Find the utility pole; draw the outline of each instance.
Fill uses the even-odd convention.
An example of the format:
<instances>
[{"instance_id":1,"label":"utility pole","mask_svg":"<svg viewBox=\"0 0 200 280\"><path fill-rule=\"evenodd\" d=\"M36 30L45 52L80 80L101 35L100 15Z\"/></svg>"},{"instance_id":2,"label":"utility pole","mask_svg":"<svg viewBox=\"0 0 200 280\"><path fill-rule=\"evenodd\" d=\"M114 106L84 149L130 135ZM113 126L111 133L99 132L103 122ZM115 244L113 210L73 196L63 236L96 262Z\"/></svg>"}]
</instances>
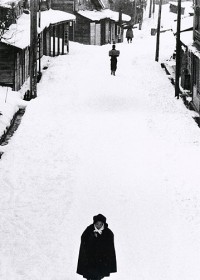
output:
<instances>
[{"instance_id":1,"label":"utility pole","mask_svg":"<svg viewBox=\"0 0 200 280\"><path fill-rule=\"evenodd\" d=\"M41 36L40 31L39 29L38 40L39 54L39 58L38 56L39 62L39 75L41 75L41 53L40 55L41 49ZM39 1L39 13L38 26L40 30L41 24L41 0L37 0Z\"/></svg>"},{"instance_id":2,"label":"utility pole","mask_svg":"<svg viewBox=\"0 0 200 280\"><path fill-rule=\"evenodd\" d=\"M137 0L135 0L134 3L134 20L133 24L136 24L137 22L137 14L136 16L137 10Z\"/></svg>"},{"instance_id":3,"label":"utility pole","mask_svg":"<svg viewBox=\"0 0 200 280\"><path fill-rule=\"evenodd\" d=\"M153 15L155 12L155 0L153 0Z\"/></svg>"},{"instance_id":4,"label":"utility pole","mask_svg":"<svg viewBox=\"0 0 200 280\"><path fill-rule=\"evenodd\" d=\"M156 50L155 61L158 61L159 59L159 54L160 38L160 32L161 18L162 2L162 0L160 0L159 5L158 21L157 26L157 35L156 46Z\"/></svg>"},{"instance_id":5,"label":"utility pole","mask_svg":"<svg viewBox=\"0 0 200 280\"><path fill-rule=\"evenodd\" d=\"M181 49L180 34L181 16L181 0L178 0L177 20L177 25L176 42L176 67L175 84L175 98L176 96L178 100L179 98L179 91L180 93L179 84L180 71L181 61Z\"/></svg>"},{"instance_id":6,"label":"utility pole","mask_svg":"<svg viewBox=\"0 0 200 280\"><path fill-rule=\"evenodd\" d=\"M30 92L31 98L35 98L37 95L37 44L38 40L37 35L37 16L38 0L31 0L30 3L30 13L31 17L30 32Z\"/></svg>"},{"instance_id":7,"label":"utility pole","mask_svg":"<svg viewBox=\"0 0 200 280\"><path fill-rule=\"evenodd\" d=\"M152 0L150 0L149 14L149 18L151 18L152 8Z\"/></svg>"}]
</instances>

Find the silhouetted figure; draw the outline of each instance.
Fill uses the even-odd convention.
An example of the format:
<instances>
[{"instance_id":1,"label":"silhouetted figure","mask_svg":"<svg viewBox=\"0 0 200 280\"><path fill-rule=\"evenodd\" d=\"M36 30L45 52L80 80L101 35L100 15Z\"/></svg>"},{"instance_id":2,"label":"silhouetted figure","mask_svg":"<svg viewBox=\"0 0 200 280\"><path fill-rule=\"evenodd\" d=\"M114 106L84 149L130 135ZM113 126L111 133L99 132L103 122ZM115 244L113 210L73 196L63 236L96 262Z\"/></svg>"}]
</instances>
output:
<instances>
[{"instance_id":1,"label":"silhouetted figure","mask_svg":"<svg viewBox=\"0 0 200 280\"><path fill-rule=\"evenodd\" d=\"M120 51L116 50L116 48L114 44L113 43L112 50L109 51L109 56L111 57L110 62L111 60L111 75L115 75L115 74L117 67L117 58L120 54Z\"/></svg>"},{"instance_id":2,"label":"silhouetted figure","mask_svg":"<svg viewBox=\"0 0 200 280\"><path fill-rule=\"evenodd\" d=\"M134 37L132 28L130 27L129 27L126 32L126 33L127 42L130 43L128 42L132 43L132 38Z\"/></svg>"}]
</instances>

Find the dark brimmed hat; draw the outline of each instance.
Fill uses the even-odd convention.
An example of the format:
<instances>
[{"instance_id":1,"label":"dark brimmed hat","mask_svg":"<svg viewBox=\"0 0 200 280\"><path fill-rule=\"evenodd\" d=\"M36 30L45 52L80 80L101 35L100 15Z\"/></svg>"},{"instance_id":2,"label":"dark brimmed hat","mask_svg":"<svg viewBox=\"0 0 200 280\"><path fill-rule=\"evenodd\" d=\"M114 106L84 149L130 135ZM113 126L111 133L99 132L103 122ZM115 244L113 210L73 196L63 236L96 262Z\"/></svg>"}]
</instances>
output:
<instances>
[{"instance_id":1,"label":"dark brimmed hat","mask_svg":"<svg viewBox=\"0 0 200 280\"><path fill-rule=\"evenodd\" d=\"M101 214L99 214L93 217L94 224L95 223L98 221L102 221L100 222L106 223L106 217Z\"/></svg>"}]
</instances>

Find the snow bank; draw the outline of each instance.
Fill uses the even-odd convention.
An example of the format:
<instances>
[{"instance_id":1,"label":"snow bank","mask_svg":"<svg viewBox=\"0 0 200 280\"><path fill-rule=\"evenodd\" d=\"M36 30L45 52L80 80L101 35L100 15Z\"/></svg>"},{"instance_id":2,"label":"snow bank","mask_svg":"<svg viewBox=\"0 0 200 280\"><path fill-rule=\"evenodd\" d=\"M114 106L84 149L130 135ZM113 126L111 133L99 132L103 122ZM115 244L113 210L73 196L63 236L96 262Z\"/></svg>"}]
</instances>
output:
<instances>
[{"instance_id":1,"label":"snow bank","mask_svg":"<svg viewBox=\"0 0 200 280\"><path fill-rule=\"evenodd\" d=\"M2 136L6 131L8 127L9 127L14 115L19 109L24 108L27 106L27 102L22 100L19 92L12 91L10 88L4 87L0 87L0 139Z\"/></svg>"}]
</instances>

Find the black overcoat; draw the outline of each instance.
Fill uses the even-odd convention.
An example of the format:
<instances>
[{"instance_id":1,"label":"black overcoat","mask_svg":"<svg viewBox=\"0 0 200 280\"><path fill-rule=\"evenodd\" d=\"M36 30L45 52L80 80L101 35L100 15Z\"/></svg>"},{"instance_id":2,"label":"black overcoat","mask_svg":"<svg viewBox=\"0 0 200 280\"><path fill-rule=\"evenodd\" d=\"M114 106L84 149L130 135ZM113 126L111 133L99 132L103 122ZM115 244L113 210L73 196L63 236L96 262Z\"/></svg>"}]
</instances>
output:
<instances>
[{"instance_id":1,"label":"black overcoat","mask_svg":"<svg viewBox=\"0 0 200 280\"><path fill-rule=\"evenodd\" d=\"M111 60L110 58L111 62L111 71L116 71L117 67L117 57L115 56L111 56Z\"/></svg>"},{"instance_id":2,"label":"black overcoat","mask_svg":"<svg viewBox=\"0 0 200 280\"><path fill-rule=\"evenodd\" d=\"M110 229L109 229L107 224L105 222L104 227L105 227L101 235L98 233L94 233L94 224L88 226L81 236L81 242L77 269L77 273L88 279L97 279L102 278L109 275L117 271L116 258L114 244L114 235Z\"/></svg>"}]
</instances>

